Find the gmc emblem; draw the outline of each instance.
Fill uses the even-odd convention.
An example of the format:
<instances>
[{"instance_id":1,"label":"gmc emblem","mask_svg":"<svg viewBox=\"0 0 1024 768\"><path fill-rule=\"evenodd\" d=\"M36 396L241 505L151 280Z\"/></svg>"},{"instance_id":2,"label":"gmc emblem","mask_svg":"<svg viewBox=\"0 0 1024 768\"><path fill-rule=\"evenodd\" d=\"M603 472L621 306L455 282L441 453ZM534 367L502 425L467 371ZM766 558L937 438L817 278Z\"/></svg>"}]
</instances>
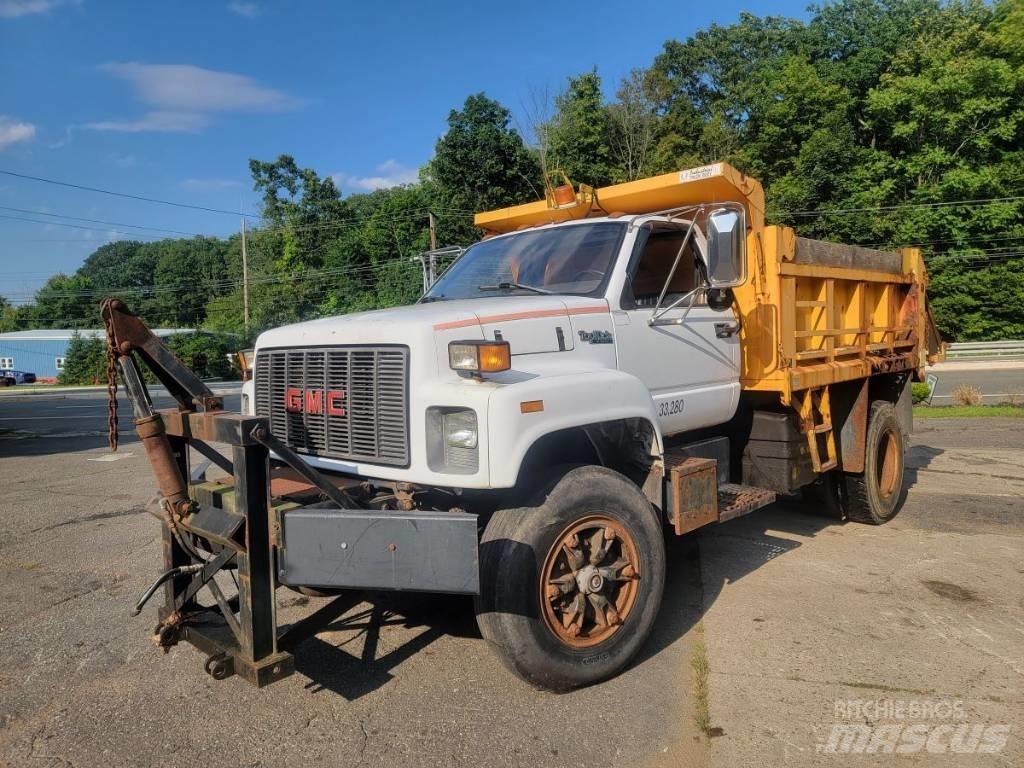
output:
<instances>
[{"instance_id":1,"label":"gmc emblem","mask_svg":"<svg viewBox=\"0 0 1024 768\"><path fill-rule=\"evenodd\" d=\"M346 394L344 390L306 390L298 388L287 388L284 395L284 404L286 412L293 413L324 414L331 416L346 416L345 404L346 400Z\"/></svg>"}]
</instances>

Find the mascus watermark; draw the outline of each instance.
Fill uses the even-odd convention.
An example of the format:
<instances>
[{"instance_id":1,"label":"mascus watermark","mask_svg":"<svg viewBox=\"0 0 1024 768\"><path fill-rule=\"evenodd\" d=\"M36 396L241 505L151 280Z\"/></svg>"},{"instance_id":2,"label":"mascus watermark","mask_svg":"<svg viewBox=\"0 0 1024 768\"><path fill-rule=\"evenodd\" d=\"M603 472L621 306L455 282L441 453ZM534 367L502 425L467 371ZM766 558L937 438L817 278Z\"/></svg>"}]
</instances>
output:
<instances>
[{"instance_id":1,"label":"mascus watermark","mask_svg":"<svg viewBox=\"0 0 1024 768\"><path fill-rule=\"evenodd\" d=\"M847 699L835 701L833 708L836 721L829 728L827 736L816 744L817 752L828 754L915 754L919 753L994 754L1001 752L1005 746L1010 732L1010 725L972 722L967 720L962 699Z\"/></svg>"}]
</instances>

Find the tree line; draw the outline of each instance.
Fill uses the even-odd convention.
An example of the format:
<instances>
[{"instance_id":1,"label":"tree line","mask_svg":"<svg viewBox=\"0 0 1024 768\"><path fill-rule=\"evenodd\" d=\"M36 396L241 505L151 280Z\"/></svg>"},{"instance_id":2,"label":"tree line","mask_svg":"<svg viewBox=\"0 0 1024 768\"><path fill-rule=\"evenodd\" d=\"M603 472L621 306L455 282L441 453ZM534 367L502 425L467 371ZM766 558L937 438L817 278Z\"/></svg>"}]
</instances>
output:
<instances>
[{"instance_id":1,"label":"tree line","mask_svg":"<svg viewBox=\"0 0 1024 768\"><path fill-rule=\"evenodd\" d=\"M249 163L255 190L262 196L262 218L247 236L250 285L249 334L243 324L241 245L239 236L114 242L98 248L75 274L52 276L30 305L15 307L0 299L0 328L96 327L98 299L117 294L153 325L202 328L248 341L262 329L298 320L412 302L421 290L421 269L414 256L430 247L429 216L433 214L439 244L468 244L479 238L471 213L543 197L545 172L564 171L573 182L597 186L724 160L765 183L769 222L791 225L805 236L883 248L920 244L929 266L933 307L941 332L951 340L1024 338L1024 21L1024 0L968 1L908 0L845 0L811 9L809 20L742 14L734 24L711 26L682 41L669 39L650 65L634 70L607 96L597 69L574 75L554 97L536 91L516 120L508 108L480 92L449 113L446 130L416 183L347 197L332 178L303 167L290 155Z\"/></svg>"}]
</instances>

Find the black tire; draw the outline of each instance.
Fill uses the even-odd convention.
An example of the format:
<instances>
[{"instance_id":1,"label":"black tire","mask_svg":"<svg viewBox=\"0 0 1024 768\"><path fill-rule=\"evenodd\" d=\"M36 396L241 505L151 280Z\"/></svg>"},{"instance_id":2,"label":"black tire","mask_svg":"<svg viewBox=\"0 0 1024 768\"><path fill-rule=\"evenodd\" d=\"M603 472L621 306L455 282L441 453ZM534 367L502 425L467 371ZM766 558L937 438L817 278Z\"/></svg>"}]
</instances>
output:
<instances>
[{"instance_id":1,"label":"black tire","mask_svg":"<svg viewBox=\"0 0 1024 768\"><path fill-rule=\"evenodd\" d=\"M802 500L810 509L811 513L834 520L843 520L847 517L841 496L842 470L834 469L820 475L815 482L802 488L801 492Z\"/></svg>"},{"instance_id":2,"label":"black tire","mask_svg":"<svg viewBox=\"0 0 1024 768\"><path fill-rule=\"evenodd\" d=\"M906 445L905 438L893 404L887 401L878 400L871 403L868 418L865 451L865 472L856 474L846 473L837 476L839 501L848 519L859 523L881 525L895 517L901 507Z\"/></svg>"},{"instance_id":3,"label":"black tire","mask_svg":"<svg viewBox=\"0 0 1024 768\"><path fill-rule=\"evenodd\" d=\"M665 555L662 527L656 510L633 483L618 473L600 466L573 467L541 491L535 505L497 511L488 523L481 541L480 568L481 593L476 600L477 623L483 636L510 670L536 687L561 692L597 682L618 673L638 651L649 634L658 613L664 585ZM550 553L566 532L594 517L609 519L630 537L639 572L628 608L610 635L587 647L573 646L557 636L541 603L541 581ZM626 589L612 583L611 589Z\"/></svg>"}]
</instances>

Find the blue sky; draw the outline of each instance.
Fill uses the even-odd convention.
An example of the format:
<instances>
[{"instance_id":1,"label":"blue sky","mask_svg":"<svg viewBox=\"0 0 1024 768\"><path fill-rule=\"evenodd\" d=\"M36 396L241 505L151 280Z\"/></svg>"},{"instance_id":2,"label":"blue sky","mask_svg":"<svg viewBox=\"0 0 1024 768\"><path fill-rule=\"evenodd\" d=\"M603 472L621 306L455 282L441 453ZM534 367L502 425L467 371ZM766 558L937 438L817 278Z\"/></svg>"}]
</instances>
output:
<instances>
[{"instance_id":1,"label":"blue sky","mask_svg":"<svg viewBox=\"0 0 1024 768\"><path fill-rule=\"evenodd\" d=\"M288 152L301 164L337 178L346 194L413 180L444 130L446 114L469 94L483 90L520 115L535 92L560 90L568 76L597 67L608 93L629 69L649 65L667 38L682 39L713 22L730 24L740 13L804 15L803 4L790 0L702 3L658 0L636 3L519 2L515 4L399 2L334 3L249 1L152 3L123 0L0 0L0 169L134 194L230 210L258 210L247 172L248 158L271 159ZM0 218L0 293L21 303L55 271L73 272L96 246L119 236L113 227L29 213L50 226ZM143 203L0 175L0 206L219 236L238 229L237 217ZM27 215L0 208L0 217ZM97 228L75 230L60 223Z\"/></svg>"}]
</instances>

